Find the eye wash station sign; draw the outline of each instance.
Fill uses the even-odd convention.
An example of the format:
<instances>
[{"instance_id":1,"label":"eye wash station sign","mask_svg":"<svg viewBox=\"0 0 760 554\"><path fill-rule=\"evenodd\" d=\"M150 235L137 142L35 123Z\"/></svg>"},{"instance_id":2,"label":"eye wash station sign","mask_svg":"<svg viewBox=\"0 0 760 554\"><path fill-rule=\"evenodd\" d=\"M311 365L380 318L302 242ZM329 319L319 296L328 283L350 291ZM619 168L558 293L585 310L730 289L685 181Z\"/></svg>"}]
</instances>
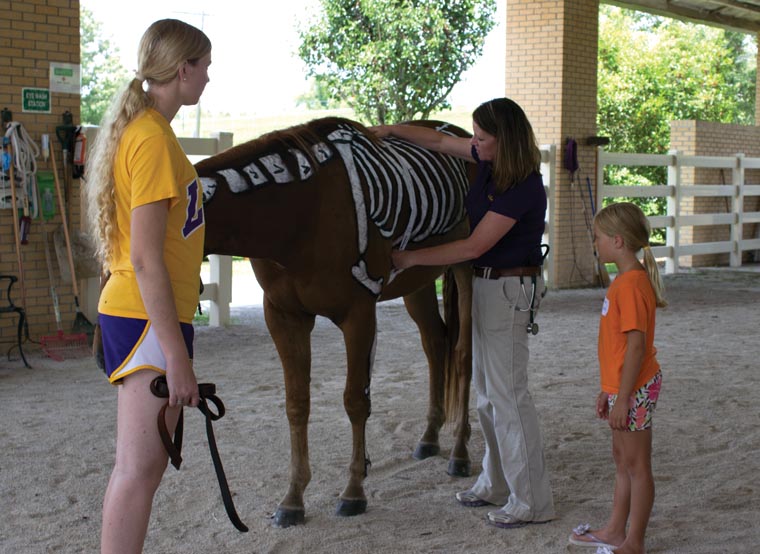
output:
<instances>
[{"instance_id":1,"label":"eye wash station sign","mask_svg":"<svg viewBox=\"0 0 760 554\"><path fill-rule=\"evenodd\" d=\"M30 88L22 88L22 112L51 113L50 89Z\"/></svg>"},{"instance_id":2,"label":"eye wash station sign","mask_svg":"<svg viewBox=\"0 0 760 554\"><path fill-rule=\"evenodd\" d=\"M79 64L57 63L53 61L50 65L49 81L51 86L47 89L43 88L22 88L22 112L51 113L51 93L57 93L80 94L80 88L81 70Z\"/></svg>"}]
</instances>

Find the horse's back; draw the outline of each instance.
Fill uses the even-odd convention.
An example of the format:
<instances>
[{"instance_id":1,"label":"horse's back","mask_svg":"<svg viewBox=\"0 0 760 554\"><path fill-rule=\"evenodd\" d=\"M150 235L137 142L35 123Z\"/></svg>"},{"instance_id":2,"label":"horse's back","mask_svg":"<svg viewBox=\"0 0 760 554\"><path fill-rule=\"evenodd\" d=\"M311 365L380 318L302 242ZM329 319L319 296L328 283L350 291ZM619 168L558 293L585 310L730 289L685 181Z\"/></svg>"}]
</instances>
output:
<instances>
[{"instance_id":1,"label":"horse's back","mask_svg":"<svg viewBox=\"0 0 760 554\"><path fill-rule=\"evenodd\" d=\"M406 294L405 278L395 285L390 282L390 250L437 244L466 236L467 230L464 202L469 180L468 164L461 160L427 150L398 139L380 140L360 123L342 118L320 118L307 123L267 134L198 163L196 167L203 183L207 217L206 252L273 259L286 270L283 275L309 281L308 275L327 275L310 286L334 287L352 282L376 298ZM439 121L415 121L414 125L426 125L457 136L468 136L461 128ZM430 268L408 272L407 276L419 273L429 280Z\"/></svg>"}]
</instances>

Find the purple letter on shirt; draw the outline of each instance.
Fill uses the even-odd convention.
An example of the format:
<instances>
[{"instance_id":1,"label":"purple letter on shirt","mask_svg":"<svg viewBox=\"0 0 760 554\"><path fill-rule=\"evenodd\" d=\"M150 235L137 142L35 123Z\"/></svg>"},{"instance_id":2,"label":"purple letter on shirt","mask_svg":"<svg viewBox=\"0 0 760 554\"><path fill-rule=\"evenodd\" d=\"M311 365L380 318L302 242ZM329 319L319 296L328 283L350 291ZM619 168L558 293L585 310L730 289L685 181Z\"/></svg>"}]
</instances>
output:
<instances>
[{"instance_id":1,"label":"purple letter on shirt","mask_svg":"<svg viewBox=\"0 0 760 554\"><path fill-rule=\"evenodd\" d=\"M199 185L197 179L194 179L187 187L188 200L187 211L187 217L182 231L183 237L187 238L191 234L197 229L203 225L204 221L204 214L202 204L200 209L197 208L198 204Z\"/></svg>"}]
</instances>

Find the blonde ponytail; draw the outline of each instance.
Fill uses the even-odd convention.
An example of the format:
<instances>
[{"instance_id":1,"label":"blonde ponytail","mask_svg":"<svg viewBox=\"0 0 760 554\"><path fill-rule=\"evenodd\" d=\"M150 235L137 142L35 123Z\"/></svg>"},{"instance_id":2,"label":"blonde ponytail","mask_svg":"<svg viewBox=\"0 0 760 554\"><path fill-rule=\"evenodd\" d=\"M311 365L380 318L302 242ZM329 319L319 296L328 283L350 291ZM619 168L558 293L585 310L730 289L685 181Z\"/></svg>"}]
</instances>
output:
<instances>
[{"instance_id":1,"label":"blonde ponytail","mask_svg":"<svg viewBox=\"0 0 760 554\"><path fill-rule=\"evenodd\" d=\"M657 307L664 307L668 304L664 296L664 284L662 280L656 260L649 245L646 245L643 249L643 264L646 270L655 295Z\"/></svg>"},{"instance_id":2,"label":"blonde ponytail","mask_svg":"<svg viewBox=\"0 0 760 554\"><path fill-rule=\"evenodd\" d=\"M95 247L96 257L104 272L108 270L113 255L116 229L116 205L114 197L114 166L117 149L125 128L138 114L153 105L153 101L143 89L142 82L136 78L130 81L118 96L101 123L101 127L95 139L90 155L89 166L85 178L85 186L83 190L86 202L87 222Z\"/></svg>"},{"instance_id":3,"label":"blonde ponytail","mask_svg":"<svg viewBox=\"0 0 760 554\"><path fill-rule=\"evenodd\" d=\"M619 235L628 249L634 252L643 249L643 264L654 292L657 306L662 307L668 306L664 296L664 285L656 261L649 245L651 227L646 216L640 208L631 202L618 202L607 206L596 214L594 222L602 232L609 236Z\"/></svg>"}]
</instances>

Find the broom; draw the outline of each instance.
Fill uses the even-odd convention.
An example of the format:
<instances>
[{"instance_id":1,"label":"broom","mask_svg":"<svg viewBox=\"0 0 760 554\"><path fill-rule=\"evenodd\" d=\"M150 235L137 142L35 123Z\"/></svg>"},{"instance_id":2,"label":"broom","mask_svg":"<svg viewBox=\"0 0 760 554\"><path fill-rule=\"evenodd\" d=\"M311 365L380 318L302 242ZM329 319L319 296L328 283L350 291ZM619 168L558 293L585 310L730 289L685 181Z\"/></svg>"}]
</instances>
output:
<instances>
[{"instance_id":1,"label":"broom","mask_svg":"<svg viewBox=\"0 0 760 554\"><path fill-rule=\"evenodd\" d=\"M45 252L51 286L51 294L53 301L58 331L55 336L41 337L41 345L48 356L59 361L63 359L65 353L70 357L76 357L90 355L89 342L88 336L94 332L94 327L80 310L78 286L76 278L66 217L55 158L53 154L52 159L54 181L61 213L74 294L76 315L71 334L63 334L57 296L54 285L54 278L50 258L47 235L45 229Z\"/></svg>"},{"instance_id":2,"label":"broom","mask_svg":"<svg viewBox=\"0 0 760 554\"><path fill-rule=\"evenodd\" d=\"M55 280L49 250L49 242L47 230L43 222L43 231L45 256L50 283L51 298L52 298L57 330L57 334L50 336L42 336L40 341L43 352L49 357L60 362L67 358L74 358L86 356L90 354L88 343L88 338L86 333L67 334L63 332L58 298L55 286Z\"/></svg>"}]
</instances>

